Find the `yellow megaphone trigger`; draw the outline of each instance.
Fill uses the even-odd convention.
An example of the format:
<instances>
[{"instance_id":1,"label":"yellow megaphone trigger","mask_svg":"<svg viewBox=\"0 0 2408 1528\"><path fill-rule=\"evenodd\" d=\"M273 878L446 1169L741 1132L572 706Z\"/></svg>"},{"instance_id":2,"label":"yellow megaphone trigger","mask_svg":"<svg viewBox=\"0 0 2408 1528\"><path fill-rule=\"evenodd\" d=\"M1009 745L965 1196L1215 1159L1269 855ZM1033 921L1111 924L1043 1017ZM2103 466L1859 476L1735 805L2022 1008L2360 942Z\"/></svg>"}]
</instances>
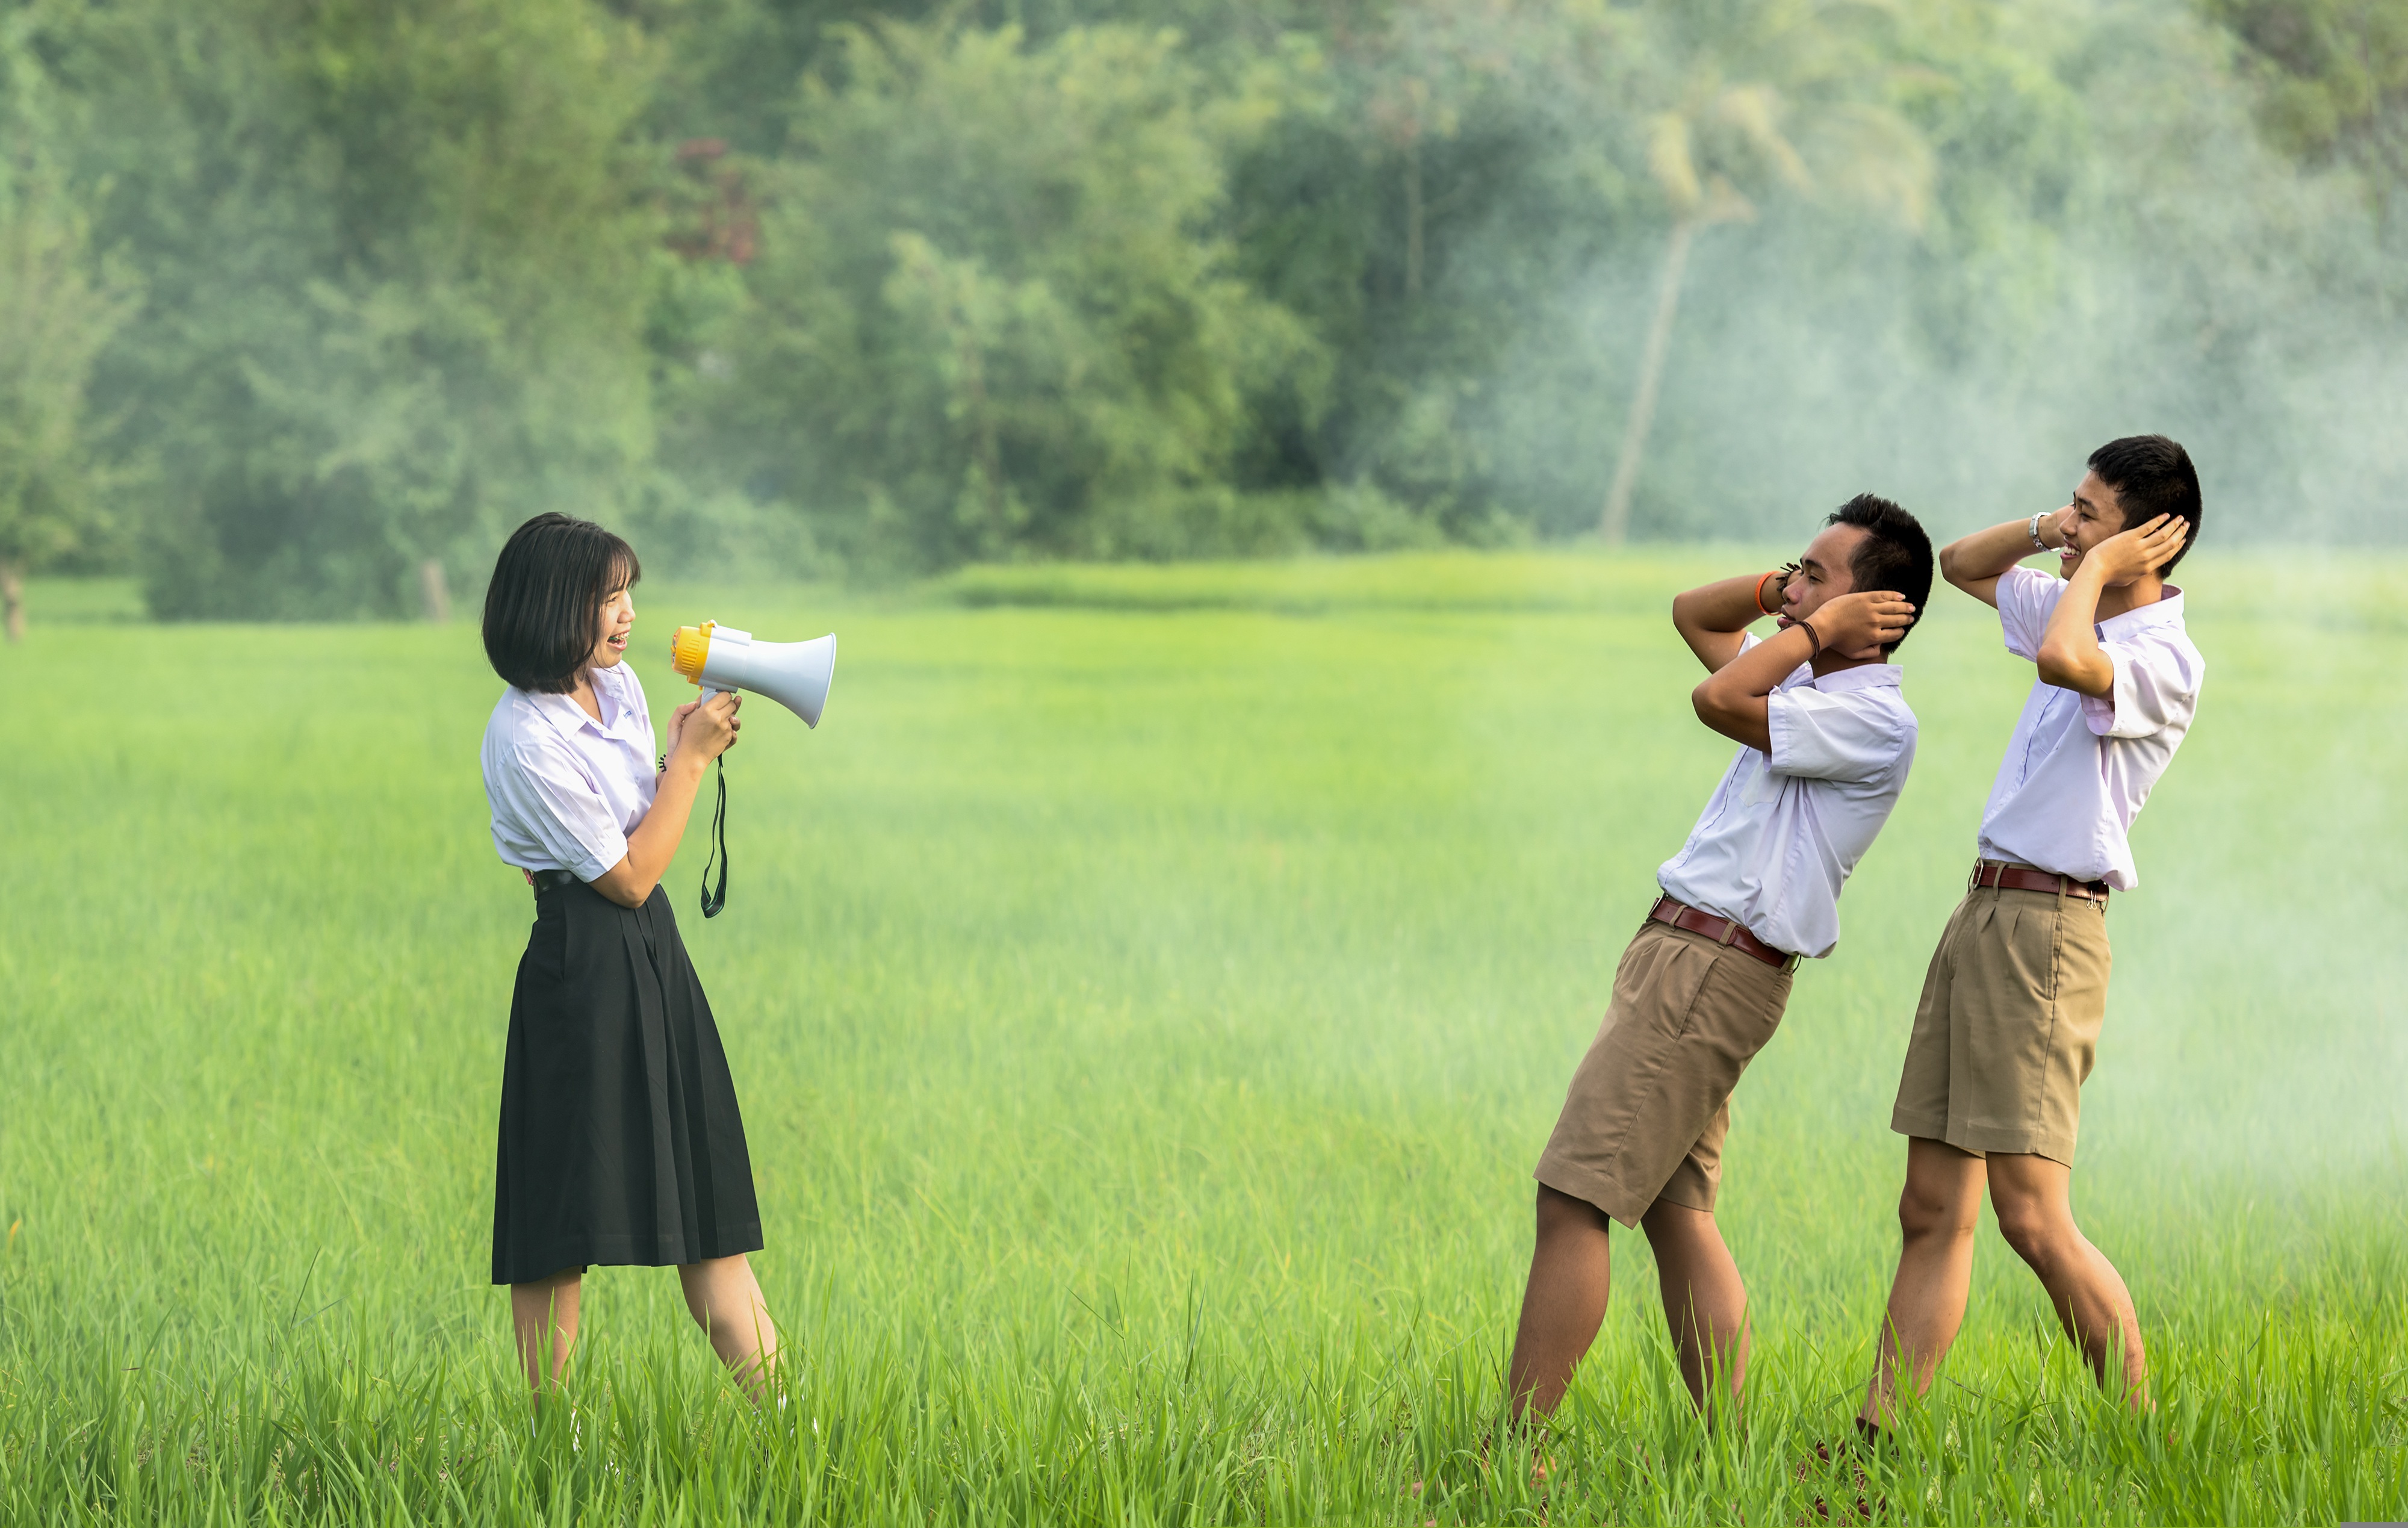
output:
<instances>
[{"instance_id":1,"label":"yellow megaphone trigger","mask_svg":"<svg viewBox=\"0 0 2408 1528\"><path fill-rule=\"evenodd\" d=\"M673 636L671 651L673 669L695 684L700 685L715 622L707 621L698 626L679 627Z\"/></svg>"}]
</instances>

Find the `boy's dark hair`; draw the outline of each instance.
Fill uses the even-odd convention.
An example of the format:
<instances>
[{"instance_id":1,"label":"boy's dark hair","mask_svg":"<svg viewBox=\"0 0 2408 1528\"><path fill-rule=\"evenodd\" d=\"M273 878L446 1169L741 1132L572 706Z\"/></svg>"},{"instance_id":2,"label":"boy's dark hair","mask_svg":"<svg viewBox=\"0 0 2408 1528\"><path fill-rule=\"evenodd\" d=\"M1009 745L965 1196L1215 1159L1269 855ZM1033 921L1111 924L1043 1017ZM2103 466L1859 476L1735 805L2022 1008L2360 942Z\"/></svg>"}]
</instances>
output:
<instances>
[{"instance_id":1,"label":"boy's dark hair","mask_svg":"<svg viewBox=\"0 0 2408 1528\"><path fill-rule=\"evenodd\" d=\"M527 520L511 534L500 554L485 596L482 639L492 668L510 685L524 690L544 693L570 693L597 640L597 615L613 592L640 579L640 564L629 544L596 524L549 512Z\"/></svg>"},{"instance_id":2,"label":"boy's dark hair","mask_svg":"<svg viewBox=\"0 0 2408 1528\"><path fill-rule=\"evenodd\" d=\"M2160 577L2170 573L2197 541L2201 512L2201 494L2196 470L2184 447L2161 434L2121 438L2098 448L2086 464L2115 493L2125 529L2134 528L2163 513L2186 520L2189 531L2183 546L2156 570Z\"/></svg>"},{"instance_id":3,"label":"boy's dark hair","mask_svg":"<svg viewBox=\"0 0 2408 1528\"><path fill-rule=\"evenodd\" d=\"M1928 604L1934 569L1934 554L1927 533L1916 519L1897 503L1871 494L1858 494L1829 515L1826 525L1856 526L1867 532L1851 557L1852 587L1856 592L1896 590L1916 608L1905 633L1883 649L1885 656L1892 654L1910 633Z\"/></svg>"}]
</instances>

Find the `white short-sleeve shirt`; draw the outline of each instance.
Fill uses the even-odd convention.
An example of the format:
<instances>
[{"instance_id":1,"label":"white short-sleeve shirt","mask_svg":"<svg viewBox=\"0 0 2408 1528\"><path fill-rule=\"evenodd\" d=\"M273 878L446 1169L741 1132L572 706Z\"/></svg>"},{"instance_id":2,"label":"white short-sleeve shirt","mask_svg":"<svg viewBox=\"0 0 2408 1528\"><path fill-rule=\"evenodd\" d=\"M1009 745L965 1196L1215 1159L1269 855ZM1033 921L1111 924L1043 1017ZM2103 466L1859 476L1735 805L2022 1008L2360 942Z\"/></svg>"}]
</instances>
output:
<instances>
[{"instance_id":1,"label":"white short-sleeve shirt","mask_svg":"<svg viewBox=\"0 0 2408 1528\"><path fill-rule=\"evenodd\" d=\"M1917 721L1902 698L1900 667L1883 663L1842 670L1817 679L1807 665L1795 670L1768 698L1770 755L1742 745L1679 854L1659 867L1658 885L1667 894L1701 910L1736 920L1772 948L1819 959L1830 953L1840 938L1837 901L1843 884L1889 815L1909 773L1917 737Z\"/></svg>"},{"instance_id":2,"label":"white short-sleeve shirt","mask_svg":"<svg viewBox=\"0 0 2408 1528\"><path fill-rule=\"evenodd\" d=\"M2181 589L2168 584L2160 600L2096 624L2094 631L2114 672L2111 694L2095 698L2034 680L1985 806L1976 851L1983 858L2014 861L2125 891L2139 884L2128 836L2132 823L2189 728L2203 678L2204 659L2186 634ZM2048 623L2067 586L2060 579L2038 569L2016 568L2000 577L1996 598L2007 649L2034 662Z\"/></svg>"},{"instance_id":3,"label":"white short-sleeve shirt","mask_svg":"<svg viewBox=\"0 0 2408 1528\"><path fill-rule=\"evenodd\" d=\"M588 715L572 696L508 688L495 705L484 735L481 758L495 847L504 862L529 871L565 869L589 883L626 858L627 837L649 811L656 789L652 729L641 684L624 661L591 673L601 721Z\"/></svg>"}]
</instances>

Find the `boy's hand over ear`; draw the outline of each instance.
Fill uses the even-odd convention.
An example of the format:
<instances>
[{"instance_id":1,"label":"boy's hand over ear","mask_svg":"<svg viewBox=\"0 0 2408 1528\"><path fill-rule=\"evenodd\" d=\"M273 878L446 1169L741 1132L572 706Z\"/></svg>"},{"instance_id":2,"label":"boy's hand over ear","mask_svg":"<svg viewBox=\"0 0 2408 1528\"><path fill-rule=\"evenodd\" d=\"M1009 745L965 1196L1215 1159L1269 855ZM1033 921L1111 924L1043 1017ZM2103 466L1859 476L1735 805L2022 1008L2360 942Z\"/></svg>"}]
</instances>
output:
<instances>
[{"instance_id":1,"label":"boy's hand over ear","mask_svg":"<svg viewBox=\"0 0 2408 1528\"><path fill-rule=\"evenodd\" d=\"M2119 584L2153 571L2180 550L2188 536L2188 523L2177 517L2161 514L2139 526L2129 528L2100 542L2086 555L2085 565L2095 563L2106 583Z\"/></svg>"},{"instance_id":2,"label":"boy's hand over ear","mask_svg":"<svg viewBox=\"0 0 2408 1528\"><path fill-rule=\"evenodd\" d=\"M1915 607L1896 591L1874 591L1840 596L1826 602L1808 618L1826 649L1851 660L1877 659L1883 647L1900 640L1914 619Z\"/></svg>"}]
</instances>

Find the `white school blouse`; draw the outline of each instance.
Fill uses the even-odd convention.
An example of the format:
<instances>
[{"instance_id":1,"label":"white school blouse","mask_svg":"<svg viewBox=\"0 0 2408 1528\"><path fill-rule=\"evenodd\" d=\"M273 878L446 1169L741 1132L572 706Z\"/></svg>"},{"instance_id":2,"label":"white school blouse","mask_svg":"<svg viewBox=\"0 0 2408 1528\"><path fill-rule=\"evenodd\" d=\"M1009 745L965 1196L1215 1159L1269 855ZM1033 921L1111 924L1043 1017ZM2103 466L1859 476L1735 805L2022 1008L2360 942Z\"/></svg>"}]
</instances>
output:
<instances>
[{"instance_id":1,"label":"white school blouse","mask_svg":"<svg viewBox=\"0 0 2408 1528\"><path fill-rule=\"evenodd\" d=\"M495 848L505 863L529 871L565 869L589 883L626 857L628 835L649 812L656 788L653 733L641 684L626 661L591 672L601 720L591 718L572 697L508 688L494 706L484 735L480 757Z\"/></svg>"},{"instance_id":2,"label":"white school blouse","mask_svg":"<svg viewBox=\"0 0 2408 1528\"><path fill-rule=\"evenodd\" d=\"M2034 680L1985 806L1976 849L1982 858L2014 861L2127 891L2139 884L2128 831L2192 723L2204 673L2204 658L2186 635L2181 589L2168 584L2162 599L2094 625L2096 636L2114 672L2111 693L2095 698ZM2018 657L2034 661L2050 617L2067 588L2061 579L2039 569L2017 568L2000 577L1997 602L2006 647Z\"/></svg>"},{"instance_id":3,"label":"white school blouse","mask_svg":"<svg viewBox=\"0 0 2408 1528\"><path fill-rule=\"evenodd\" d=\"M1902 698L1900 667L1882 663L1842 670L1817 679L1809 666L1799 666L1768 698L1770 754L1742 745L1680 852L1658 869L1662 891L1700 910L1738 921L1770 947L1816 959L1828 955L1840 938L1837 901L1843 884L1885 823L1909 774L1917 738L1917 721ZM1751 634L1740 651L1756 644Z\"/></svg>"}]
</instances>

